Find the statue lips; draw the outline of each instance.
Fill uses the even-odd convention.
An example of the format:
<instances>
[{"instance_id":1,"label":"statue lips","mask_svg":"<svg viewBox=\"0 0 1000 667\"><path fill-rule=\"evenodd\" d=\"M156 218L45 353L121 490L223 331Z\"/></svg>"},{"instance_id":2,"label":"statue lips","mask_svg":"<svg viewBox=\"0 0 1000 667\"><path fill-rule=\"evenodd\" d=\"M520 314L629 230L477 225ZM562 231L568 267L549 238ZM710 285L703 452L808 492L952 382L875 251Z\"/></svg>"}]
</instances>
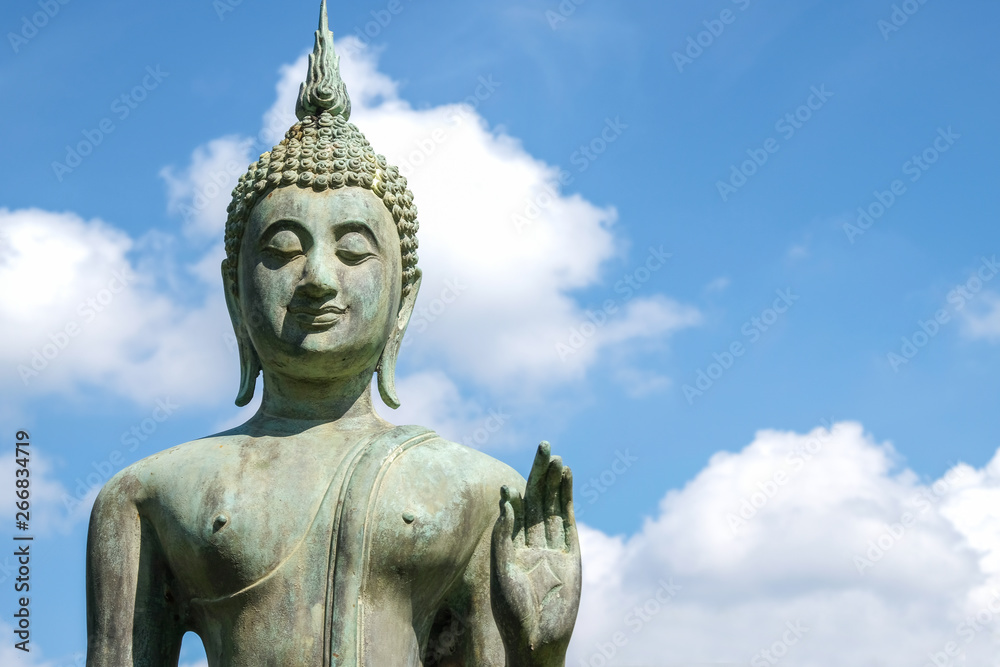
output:
<instances>
[{"instance_id":1,"label":"statue lips","mask_svg":"<svg viewBox=\"0 0 1000 667\"><path fill-rule=\"evenodd\" d=\"M347 307L343 307L332 304L327 304L320 306L316 306L304 304L289 305L287 310L303 328L315 331L324 331L333 327L347 311Z\"/></svg>"}]
</instances>

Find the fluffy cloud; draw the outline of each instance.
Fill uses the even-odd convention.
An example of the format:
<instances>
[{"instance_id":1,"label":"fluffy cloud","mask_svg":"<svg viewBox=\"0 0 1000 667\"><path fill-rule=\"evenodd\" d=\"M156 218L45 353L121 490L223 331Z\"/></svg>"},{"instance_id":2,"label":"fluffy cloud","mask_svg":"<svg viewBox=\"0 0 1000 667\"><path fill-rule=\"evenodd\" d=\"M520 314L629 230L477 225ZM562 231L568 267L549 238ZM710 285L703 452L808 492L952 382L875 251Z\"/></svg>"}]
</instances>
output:
<instances>
[{"instance_id":1,"label":"fluffy cloud","mask_svg":"<svg viewBox=\"0 0 1000 667\"><path fill-rule=\"evenodd\" d=\"M210 141L207 145L199 147L193 153L190 165L181 172L167 166L159 172L167 185L168 211L183 218L185 232L198 237L217 239L222 235L227 215L226 210L238 178L256 156L250 154L254 144L252 139L230 136Z\"/></svg>"},{"instance_id":2,"label":"fluffy cloud","mask_svg":"<svg viewBox=\"0 0 1000 667\"><path fill-rule=\"evenodd\" d=\"M463 396L458 386L441 371L425 371L415 373L401 379L397 384L398 394L407 398L400 408L391 414L385 409L382 414L392 422L402 424L420 424L434 429L445 438L479 449L493 449L507 445L524 444L514 426L512 416L506 412L503 405L489 406Z\"/></svg>"},{"instance_id":3,"label":"fluffy cloud","mask_svg":"<svg viewBox=\"0 0 1000 667\"><path fill-rule=\"evenodd\" d=\"M911 667L924 665L943 652L948 664L988 665L996 654L1000 613L1000 522L994 511L1000 499L1000 455L981 471L961 464L933 483L924 484L906 469L899 469L892 446L875 442L858 424L848 422L802 434L762 430L742 452L718 452L696 479L662 499L658 516L648 519L640 532L627 538L582 527L585 591L569 664L686 664L700 662L763 665L777 664ZM947 655L949 650L963 654L961 659ZM604 654L613 652L615 659L606 663Z\"/></svg>"},{"instance_id":4,"label":"fluffy cloud","mask_svg":"<svg viewBox=\"0 0 1000 667\"><path fill-rule=\"evenodd\" d=\"M55 213L34 209L11 211L0 208L0 222L4 251L0 261L0 287L5 295L0 310L8 327L0 358L18 373L3 388L10 395L74 392L89 386L99 386L142 403L167 395L208 398L234 382L224 382L233 355L227 353L223 332L228 325L219 296L194 309L179 306L159 285L158 258L146 263L134 239L100 220L86 221L71 213Z\"/></svg>"}]
</instances>

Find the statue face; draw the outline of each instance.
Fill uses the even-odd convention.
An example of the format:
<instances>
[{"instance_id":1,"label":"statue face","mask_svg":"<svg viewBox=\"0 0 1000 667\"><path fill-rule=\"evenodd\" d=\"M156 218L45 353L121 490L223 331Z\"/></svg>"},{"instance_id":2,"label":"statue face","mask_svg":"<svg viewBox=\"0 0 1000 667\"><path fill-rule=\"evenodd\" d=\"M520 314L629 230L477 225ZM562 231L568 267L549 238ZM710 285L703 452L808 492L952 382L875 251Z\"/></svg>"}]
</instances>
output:
<instances>
[{"instance_id":1,"label":"statue face","mask_svg":"<svg viewBox=\"0 0 1000 667\"><path fill-rule=\"evenodd\" d=\"M379 198L365 188L350 187L318 192L290 186L276 189L254 207L248 219L240 250L238 274L239 305L243 322L264 368L302 379L327 380L352 377L374 368L398 315L401 287L400 241L392 216Z\"/></svg>"}]
</instances>

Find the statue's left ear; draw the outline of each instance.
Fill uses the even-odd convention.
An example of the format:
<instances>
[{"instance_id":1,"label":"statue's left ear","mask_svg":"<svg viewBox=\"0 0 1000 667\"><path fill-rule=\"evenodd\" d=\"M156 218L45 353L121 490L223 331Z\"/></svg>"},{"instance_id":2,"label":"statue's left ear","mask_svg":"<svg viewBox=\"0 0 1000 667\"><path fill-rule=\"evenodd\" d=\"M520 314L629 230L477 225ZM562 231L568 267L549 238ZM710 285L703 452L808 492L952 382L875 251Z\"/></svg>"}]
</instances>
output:
<instances>
[{"instance_id":1,"label":"statue's left ear","mask_svg":"<svg viewBox=\"0 0 1000 667\"><path fill-rule=\"evenodd\" d=\"M402 341L413 310L421 282L419 274L408 292L401 302L396 321L384 348L377 367L379 393L384 403L394 410L401 405L395 389L395 368Z\"/></svg>"}]
</instances>

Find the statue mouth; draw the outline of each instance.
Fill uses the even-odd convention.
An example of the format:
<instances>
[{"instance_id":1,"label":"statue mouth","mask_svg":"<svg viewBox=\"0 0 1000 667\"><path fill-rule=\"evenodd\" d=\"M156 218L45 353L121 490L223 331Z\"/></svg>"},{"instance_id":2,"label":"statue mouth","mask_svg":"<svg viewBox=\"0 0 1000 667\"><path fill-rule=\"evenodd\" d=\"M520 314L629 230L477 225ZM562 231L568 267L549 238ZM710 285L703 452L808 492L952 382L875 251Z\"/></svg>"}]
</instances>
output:
<instances>
[{"instance_id":1,"label":"statue mouth","mask_svg":"<svg viewBox=\"0 0 1000 667\"><path fill-rule=\"evenodd\" d=\"M347 307L343 307L330 304L318 307L308 306L289 306L287 309L290 315L299 323L306 328L321 330L325 330L336 324L347 311Z\"/></svg>"}]
</instances>

